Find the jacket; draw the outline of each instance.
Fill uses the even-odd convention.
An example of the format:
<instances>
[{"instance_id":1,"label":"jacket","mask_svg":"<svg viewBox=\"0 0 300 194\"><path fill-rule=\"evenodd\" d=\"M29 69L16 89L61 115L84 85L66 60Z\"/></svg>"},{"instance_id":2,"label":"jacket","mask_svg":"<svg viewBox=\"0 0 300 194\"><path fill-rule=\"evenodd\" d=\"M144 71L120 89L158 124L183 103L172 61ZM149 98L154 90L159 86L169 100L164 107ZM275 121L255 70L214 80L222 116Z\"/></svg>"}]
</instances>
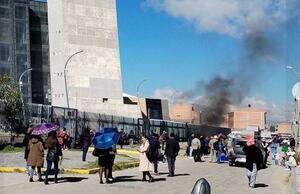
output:
<instances>
[{"instance_id":1,"label":"jacket","mask_svg":"<svg viewBox=\"0 0 300 194\"><path fill-rule=\"evenodd\" d=\"M193 150L197 150L201 148L201 143L199 139L198 138L194 138L191 143L191 145L193 149Z\"/></svg>"},{"instance_id":2,"label":"jacket","mask_svg":"<svg viewBox=\"0 0 300 194\"><path fill-rule=\"evenodd\" d=\"M177 156L180 149L178 141L174 138L172 138L170 137L166 142L165 155L168 157L175 157Z\"/></svg>"},{"instance_id":3,"label":"jacket","mask_svg":"<svg viewBox=\"0 0 300 194\"><path fill-rule=\"evenodd\" d=\"M151 163L147 157L146 153L148 152L150 145L148 140L143 144L141 144L140 149L140 156L139 171L143 171L141 172L148 171L152 171L153 169L153 164Z\"/></svg>"},{"instance_id":4,"label":"jacket","mask_svg":"<svg viewBox=\"0 0 300 194\"><path fill-rule=\"evenodd\" d=\"M58 139L53 139L50 137L49 139L48 137L46 144L47 144L48 152L46 158L47 161L53 161L51 162L58 161L59 161L59 156L62 156L62 152L61 147L57 140Z\"/></svg>"},{"instance_id":5,"label":"jacket","mask_svg":"<svg viewBox=\"0 0 300 194\"><path fill-rule=\"evenodd\" d=\"M42 142L40 141L36 138L32 138L29 142L28 147L29 152L28 155L27 162L29 166L33 166L42 167L44 162L44 150Z\"/></svg>"},{"instance_id":6,"label":"jacket","mask_svg":"<svg viewBox=\"0 0 300 194\"><path fill-rule=\"evenodd\" d=\"M252 172L253 168L253 164L256 163L258 171L260 169L263 161L263 156L261 151L256 145L252 145L250 146L245 146L243 149L246 155L246 168L250 171Z\"/></svg>"}]
</instances>

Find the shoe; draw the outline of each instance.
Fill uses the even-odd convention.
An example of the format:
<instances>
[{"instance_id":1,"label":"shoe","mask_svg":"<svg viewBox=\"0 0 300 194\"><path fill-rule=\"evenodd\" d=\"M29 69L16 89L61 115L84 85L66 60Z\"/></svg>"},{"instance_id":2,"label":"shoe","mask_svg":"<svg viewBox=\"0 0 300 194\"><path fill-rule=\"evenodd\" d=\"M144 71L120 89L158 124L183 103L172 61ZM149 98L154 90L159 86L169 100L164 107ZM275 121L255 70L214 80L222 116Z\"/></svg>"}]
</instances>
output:
<instances>
[{"instance_id":1,"label":"shoe","mask_svg":"<svg viewBox=\"0 0 300 194\"><path fill-rule=\"evenodd\" d=\"M154 182L154 178L152 177L151 177L148 182L151 182L149 183Z\"/></svg>"},{"instance_id":2,"label":"shoe","mask_svg":"<svg viewBox=\"0 0 300 194\"><path fill-rule=\"evenodd\" d=\"M46 178L44 182L45 185L49 185L48 180Z\"/></svg>"},{"instance_id":3,"label":"shoe","mask_svg":"<svg viewBox=\"0 0 300 194\"><path fill-rule=\"evenodd\" d=\"M173 177L173 175L169 175L166 177Z\"/></svg>"},{"instance_id":4,"label":"shoe","mask_svg":"<svg viewBox=\"0 0 300 194\"><path fill-rule=\"evenodd\" d=\"M33 178L31 178L30 177L29 182L34 182Z\"/></svg>"},{"instance_id":5,"label":"shoe","mask_svg":"<svg viewBox=\"0 0 300 194\"><path fill-rule=\"evenodd\" d=\"M100 179L99 184L103 184L105 183L101 180Z\"/></svg>"},{"instance_id":6,"label":"shoe","mask_svg":"<svg viewBox=\"0 0 300 194\"><path fill-rule=\"evenodd\" d=\"M43 182L44 180L41 178L38 179L39 182Z\"/></svg>"},{"instance_id":7,"label":"shoe","mask_svg":"<svg viewBox=\"0 0 300 194\"><path fill-rule=\"evenodd\" d=\"M58 179L56 177L54 180L55 185L56 184L58 183Z\"/></svg>"}]
</instances>

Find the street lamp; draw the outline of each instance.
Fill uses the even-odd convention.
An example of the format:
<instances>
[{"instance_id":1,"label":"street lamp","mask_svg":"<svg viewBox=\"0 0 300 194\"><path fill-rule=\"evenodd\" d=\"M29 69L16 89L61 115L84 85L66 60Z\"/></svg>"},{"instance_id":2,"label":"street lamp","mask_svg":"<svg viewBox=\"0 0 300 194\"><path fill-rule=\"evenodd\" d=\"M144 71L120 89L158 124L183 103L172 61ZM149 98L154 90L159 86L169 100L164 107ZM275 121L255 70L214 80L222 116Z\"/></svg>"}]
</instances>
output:
<instances>
[{"instance_id":1,"label":"street lamp","mask_svg":"<svg viewBox=\"0 0 300 194\"><path fill-rule=\"evenodd\" d=\"M66 62L64 68L64 75L65 87L66 97L68 110L70 108L69 106L69 102L68 91L67 87L66 72L68 63L72 57L80 53L84 52L83 50L79 50L81 51L76 52L69 57Z\"/></svg>"},{"instance_id":2,"label":"street lamp","mask_svg":"<svg viewBox=\"0 0 300 194\"><path fill-rule=\"evenodd\" d=\"M22 79L25 74L30 71L32 71L32 68L30 68L28 69L23 72L22 73L19 78L18 83L19 83L19 87L21 98L22 107L23 113L23 117L25 117L24 104L23 96L22 91L22 86L23 82L22 84Z\"/></svg>"}]
</instances>

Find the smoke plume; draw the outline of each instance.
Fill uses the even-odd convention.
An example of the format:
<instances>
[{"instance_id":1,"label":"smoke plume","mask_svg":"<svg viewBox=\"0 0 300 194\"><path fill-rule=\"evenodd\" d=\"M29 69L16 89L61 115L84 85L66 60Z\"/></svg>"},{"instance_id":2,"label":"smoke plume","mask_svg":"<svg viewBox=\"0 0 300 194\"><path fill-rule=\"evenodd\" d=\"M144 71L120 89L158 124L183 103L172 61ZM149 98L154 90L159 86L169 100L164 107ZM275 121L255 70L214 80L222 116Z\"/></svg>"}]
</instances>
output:
<instances>
[{"instance_id":1,"label":"smoke plume","mask_svg":"<svg viewBox=\"0 0 300 194\"><path fill-rule=\"evenodd\" d=\"M230 73L224 77L217 75L207 82L201 80L197 81L195 86L193 89L186 91L181 94L179 99L188 99L192 99L199 95L203 96L194 102L195 105L201 112L202 123L209 125L220 126L224 120L224 115L228 112L231 105L239 105L242 101L250 92L254 84L259 84L260 82L259 78L261 74L259 72L263 71L263 67L267 64L274 64L278 57L278 50L277 41L270 36L263 30L253 30L245 34L243 40L243 50L237 64L236 71Z\"/></svg>"}]
</instances>

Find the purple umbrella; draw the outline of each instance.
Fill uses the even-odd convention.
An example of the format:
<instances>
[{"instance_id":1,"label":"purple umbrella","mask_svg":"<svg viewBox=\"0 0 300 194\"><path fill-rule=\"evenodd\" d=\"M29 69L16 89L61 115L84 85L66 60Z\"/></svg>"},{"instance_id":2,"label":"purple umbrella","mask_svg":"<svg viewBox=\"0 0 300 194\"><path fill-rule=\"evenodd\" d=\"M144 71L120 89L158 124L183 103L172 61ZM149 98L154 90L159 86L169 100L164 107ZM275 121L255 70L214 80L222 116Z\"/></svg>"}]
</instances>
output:
<instances>
[{"instance_id":1,"label":"purple umbrella","mask_svg":"<svg viewBox=\"0 0 300 194\"><path fill-rule=\"evenodd\" d=\"M46 134L52 131L54 131L59 128L59 126L54 124L48 123L43 123L41 124L40 124L34 127L31 134L34 135L39 135Z\"/></svg>"}]
</instances>

